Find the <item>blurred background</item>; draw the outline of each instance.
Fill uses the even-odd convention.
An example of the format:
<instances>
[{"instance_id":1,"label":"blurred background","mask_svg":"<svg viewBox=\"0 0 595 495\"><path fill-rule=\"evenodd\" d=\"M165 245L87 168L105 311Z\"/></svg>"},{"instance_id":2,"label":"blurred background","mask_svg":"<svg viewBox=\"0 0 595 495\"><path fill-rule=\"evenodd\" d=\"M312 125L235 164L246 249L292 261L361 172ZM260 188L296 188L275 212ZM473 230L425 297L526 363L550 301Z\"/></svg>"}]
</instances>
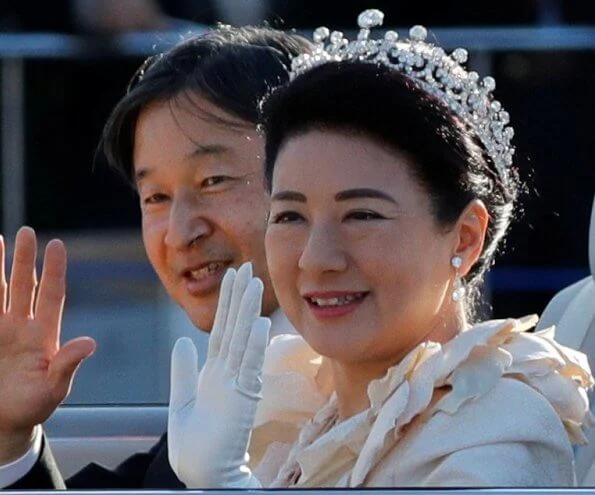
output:
<instances>
[{"instance_id":1,"label":"blurred background","mask_svg":"<svg viewBox=\"0 0 595 495\"><path fill-rule=\"evenodd\" d=\"M44 242L57 235L66 241L70 256L67 305L63 330L64 340L83 334L94 336L100 345L95 356L83 365L68 403L73 404L159 404L167 402L170 346L181 335L192 336L204 352L205 337L197 332L162 290L145 257L141 242L139 210L134 192L99 159L94 163L94 153L103 124L113 106L122 95L130 77L144 58L171 45L189 32L200 33L219 21L236 25L264 23L309 34L313 28L324 24L353 33L358 12L371 6L384 10L388 27L402 32L414 24L426 24L440 43L451 49L462 46L470 50L470 66L482 74L496 77L498 95L511 115L516 134L517 162L530 186L504 251L487 280L488 299L495 317L540 313L556 291L587 275L587 233L595 186L593 142L595 99L595 17L589 0L496 0L491 2L444 0L431 4L401 0L59 0L0 0L0 147L1 169L0 188L1 230L11 247L16 228L25 223L35 227Z\"/></svg>"}]
</instances>

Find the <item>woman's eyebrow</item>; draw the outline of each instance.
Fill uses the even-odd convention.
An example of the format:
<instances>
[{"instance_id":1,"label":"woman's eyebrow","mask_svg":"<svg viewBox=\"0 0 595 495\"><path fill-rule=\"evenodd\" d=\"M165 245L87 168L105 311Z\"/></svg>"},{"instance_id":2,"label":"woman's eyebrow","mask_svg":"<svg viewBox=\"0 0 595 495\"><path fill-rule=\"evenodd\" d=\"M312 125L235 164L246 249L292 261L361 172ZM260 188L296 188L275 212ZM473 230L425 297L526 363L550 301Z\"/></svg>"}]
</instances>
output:
<instances>
[{"instance_id":1,"label":"woman's eyebrow","mask_svg":"<svg viewBox=\"0 0 595 495\"><path fill-rule=\"evenodd\" d=\"M388 194L380 190L369 188L355 188L338 192L335 196L335 201L344 201L353 199L370 198L377 199L381 199L392 203L398 206L398 202Z\"/></svg>"},{"instance_id":2,"label":"woman's eyebrow","mask_svg":"<svg viewBox=\"0 0 595 495\"><path fill-rule=\"evenodd\" d=\"M271 200L274 201L293 201L305 203L307 202L306 196L300 192L285 190L287 191L280 191L272 195Z\"/></svg>"}]
</instances>

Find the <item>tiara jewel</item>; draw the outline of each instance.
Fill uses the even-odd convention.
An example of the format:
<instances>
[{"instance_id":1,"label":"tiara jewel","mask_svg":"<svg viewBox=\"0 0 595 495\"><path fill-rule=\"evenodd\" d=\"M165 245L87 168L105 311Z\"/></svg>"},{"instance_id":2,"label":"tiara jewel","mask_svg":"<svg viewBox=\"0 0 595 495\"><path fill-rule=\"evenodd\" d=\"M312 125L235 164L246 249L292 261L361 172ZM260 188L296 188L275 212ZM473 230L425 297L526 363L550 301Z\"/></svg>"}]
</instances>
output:
<instances>
[{"instance_id":1,"label":"tiara jewel","mask_svg":"<svg viewBox=\"0 0 595 495\"><path fill-rule=\"evenodd\" d=\"M464 66L468 58L468 52L462 48L455 49L450 55L442 48L427 41L427 29L417 24L409 30L409 39L401 39L396 31L387 31L382 39L370 39L371 28L382 25L385 14L378 9L370 9L361 13L358 18L359 32L356 40L348 41L340 31L331 32L325 27L319 27L313 32L314 48L310 53L300 54L292 60L291 78L327 62L355 60L381 64L396 69L417 82L424 90L440 98L462 119L473 129L493 161L499 176L504 184L508 183L508 168L512 163L514 148L511 143L515 130L509 125L509 115L492 95L495 88L495 80L489 76L481 79L476 72L468 71Z\"/></svg>"}]
</instances>

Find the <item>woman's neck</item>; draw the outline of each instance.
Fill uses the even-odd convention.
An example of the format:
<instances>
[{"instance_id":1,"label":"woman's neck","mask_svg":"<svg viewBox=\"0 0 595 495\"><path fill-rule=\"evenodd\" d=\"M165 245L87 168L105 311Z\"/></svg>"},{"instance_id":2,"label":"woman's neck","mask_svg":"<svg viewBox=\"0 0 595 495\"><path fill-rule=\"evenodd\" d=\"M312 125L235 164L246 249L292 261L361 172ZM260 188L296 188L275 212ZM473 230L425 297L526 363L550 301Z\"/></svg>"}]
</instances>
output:
<instances>
[{"instance_id":1,"label":"woman's neck","mask_svg":"<svg viewBox=\"0 0 595 495\"><path fill-rule=\"evenodd\" d=\"M368 386L370 382L383 376L392 364L387 363L383 366L378 363L345 363L330 359L334 389L337 395L339 419L344 420L369 408L370 404L367 392Z\"/></svg>"},{"instance_id":2,"label":"woman's neck","mask_svg":"<svg viewBox=\"0 0 595 495\"><path fill-rule=\"evenodd\" d=\"M442 317L439 323L434 325L429 325L429 330L420 341L410 348L404 350L398 356L390 356L385 359L373 358L368 361L346 362L330 359L334 389L337 395L339 418L344 420L369 408L370 404L368 394L368 387L371 381L382 378L390 368L398 364L415 348L423 342L434 341L442 344L451 340L467 327L467 322L463 312L457 312L446 318Z\"/></svg>"}]
</instances>

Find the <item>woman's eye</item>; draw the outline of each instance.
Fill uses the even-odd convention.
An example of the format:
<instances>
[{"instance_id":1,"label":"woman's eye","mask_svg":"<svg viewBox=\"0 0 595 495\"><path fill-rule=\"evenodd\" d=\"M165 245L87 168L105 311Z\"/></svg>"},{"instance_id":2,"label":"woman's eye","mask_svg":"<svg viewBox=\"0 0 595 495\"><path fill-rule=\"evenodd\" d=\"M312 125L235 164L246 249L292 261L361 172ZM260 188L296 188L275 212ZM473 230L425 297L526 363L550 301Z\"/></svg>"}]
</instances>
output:
<instances>
[{"instance_id":1,"label":"woman's eye","mask_svg":"<svg viewBox=\"0 0 595 495\"><path fill-rule=\"evenodd\" d=\"M271 220L271 223L278 224L287 223L291 223L302 220L304 218L298 212L284 212L274 215Z\"/></svg>"},{"instance_id":2,"label":"woman's eye","mask_svg":"<svg viewBox=\"0 0 595 495\"><path fill-rule=\"evenodd\" d=\"M350 212L346 215L346 219L361 220L376 220L385 218L385 217L376 212L370 211L354 211Z\"/></svg>"}]
</instances>

